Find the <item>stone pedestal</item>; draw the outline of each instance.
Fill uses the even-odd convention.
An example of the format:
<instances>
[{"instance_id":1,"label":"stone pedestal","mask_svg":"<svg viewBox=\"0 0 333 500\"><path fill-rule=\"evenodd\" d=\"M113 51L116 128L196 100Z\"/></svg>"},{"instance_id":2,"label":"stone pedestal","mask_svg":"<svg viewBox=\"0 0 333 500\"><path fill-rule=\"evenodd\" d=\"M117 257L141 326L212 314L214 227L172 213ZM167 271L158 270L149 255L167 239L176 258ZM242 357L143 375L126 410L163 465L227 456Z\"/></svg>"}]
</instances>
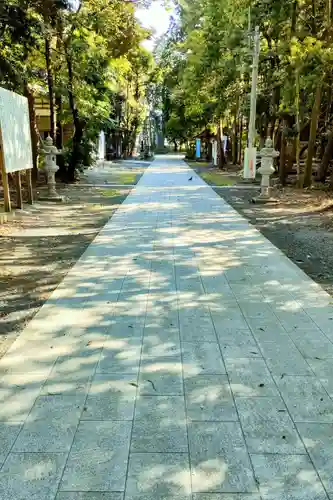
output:
<instances>
[{"instance_id":1,"label":"stone pedestal","mask_svg":"<svg viewBox=\"0 0 333 500\"><path fill-rule=\"evenodd\" d=\"M61 202L65 199L56 192L56 186L55 175L59 168L56 163L56 155L61 154L61 152L53 145L53 141L50 136L45 140L43 150L42 148L40 152L45 155L45 170L47 177L47 182L48 192L46 196L39 197L40 200L44 201Z\"/></svg>"},{"instance_id":2,"label":"stone pedestal","mask_svg":"<svg viewBox=\"0 0 333 500\"><path fill-rule=\"evenodd\" d=\"M274 150L273 145L272 139L268 137L265 143L265 147L261 150L259 154L261 158L261 165L258 171L262 175L261 182L261 190L260 194L257 198L253 198L252 201L254 203L275 203L278 201L271 197L271 189L270 178L275 170L273 164L275 158L279 156L278 152Z\"/></svg>"}]
</instances>

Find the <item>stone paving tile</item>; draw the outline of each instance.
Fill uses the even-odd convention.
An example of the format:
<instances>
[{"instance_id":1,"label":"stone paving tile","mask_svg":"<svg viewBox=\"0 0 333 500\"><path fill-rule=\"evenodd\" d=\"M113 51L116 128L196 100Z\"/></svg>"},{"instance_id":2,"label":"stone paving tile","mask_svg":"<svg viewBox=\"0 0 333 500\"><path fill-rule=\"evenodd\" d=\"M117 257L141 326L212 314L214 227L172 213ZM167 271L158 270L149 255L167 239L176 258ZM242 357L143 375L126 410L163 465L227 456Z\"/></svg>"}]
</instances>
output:
<instances>
[{"instance_id":1,"label":"stone paving tile","mask_svg":"<svg viewBox=\"0 0 333 500\"><path fill-rule=\"evenodd\" d=\"M198 270L194 270L191 274L187 275L183 275L179 276L179 270L177 265L176 267L176 278L177 290L181 292L192 292L200 295L204 294L204 290L200 275L199 276Z\"/></svg>"},{"instance_id":2,"label":"stone paving tile","mask_svg":"<svg viewBox=\"0 0 333 500\"><path fill-rule=\"evenodd\" d=\"M96 374L93 380L86 400L81 418L83 420L131 420L133 419L137 388L137 377L130 374Z\"/></svg>"},{"instance_id":3,"label":"stone paving tile","mask_svg":"<svg viewBox=\"0 0 333 500\"><path fill-rule=\"evenodd\" d=\"M333 395L333 359L309 359L308 362L311 368L314 372L316 376L325 389L332 399Z\"/></svg>"},{"instance_id":4,"label":"stone paving tile","mask_svg":"<svg viewBox=\"0 0 333 500\"><path fill-rule=\"evenodd\" d=\"M169 331L167 330L178 328L178 315L177 310L169 312L165 311L161 314L161 311L151 314L148 310L145 322L145 329L154 329L163 332L164 330Z\"/></svg>"},{"instance_id":5,"label":"stone paving tile","mask_svg":"<svg viewBox=\"0 0 333 500\"><path fill-rule=\"evenodd\" d=\"M260 340L267 341L274 341L278 338L279 339L288 338L288 335L286 331L283 327L278 320L274 321L262 321L261 319L257 319L249 318L247 321L248 324L253 333L255 339L260 343Z\"/></svg>"},{"instance_id":6,"label":"stone paving tile","mask_svg":"<svg viewBox=\"0 0 333 500\"><path fill-rule=\"evenodd\" d=\"M157 500L162 499L191 500L191 480L188 453L179 454L175 453L131 453L129 462L128 477L126 485L125 500Z\"/></svg>"},{"instance_id":7,"label":"stone paving tile","mask_svg":"<svg viewBox=\"0 0 333 500\"><path fill-rule=\"evenodd\" d=\"M239 423L235 422L192 422L189 426L189 434L190 456L193 492L196 493L203 491L208 492L222 492L249 493L257 491L251 466Z\"/></svg>"},{"instance_id":8,"label":"stone paving tile","mask_svg":"<svg viewBox=\"0 0 333 500\"><path fill-rule=\"evenodd\" d=\"M68 453L10 453L0 472L0 499L5 500L54 500L63 471Z\"/></svg>"},{"instance_id":9,"label":"stone paving tile","mask_svg":"<svg viewBox=\"0 0 333 500\"><path fill-rule=\"evenodd\" d=\"M33 340L22 334L14 343L0 360L0 375L9 374L24 374L40 372L39 373L45 372L45 379L51 371L58 355L59 345L58 349L54 349L53 343L52 339L48 342L37 340Z\"/></svg>"},{"instance_id":10,"label":"stone paving tile","mask_svg":"<svg viewBox=\"0 0 333 500\"><path fill-rule=\"evenodd\" d=\"M278 391L271 375L263 359L249 358L227 359L225 361L226 367L230 382L231 390L235 396L273 396L278 394Z\"/></svg>"},{"instance_id":11,"label":"stone paving tile","mask_svg":"<svg viewBox=\"0 0 333 500\"><path fill-rule=\"evenodd\" d=\"M236 398L236 403L246 442L250 453L282 453L289 454L306 453L303 445L299 437L292 421L281 398L279 397L253 397L251 398Z\"/></svg>"},{"instance_id":12,"label":"stone paving tile","mask_svg":"<svg viewBox=\"0 0 333 500\"><path fill-rule=\"evenodd\" d=\"M209 309L202 306L189 308L189 307L183 309L181 305L179 310L180 332L181 338L183 342L200 342L204 341L209 342L216 342L217 340Z\"/></svg>"},{"instance_id":13,"label":"stone paving tile","mask_svg":"<svg viewBox=\"0 0 333 500\"><path fill-rule=\"evenodd\" d=\"M0 384L0 422L24 422L31 410L35 401L40 393L45 377L43 377L43 382L40 382L38 375L37 380L26 384L23 383L21 374L17 379L17 384L10 382Z\"/></svg>"},{"instance_id":14,"label":"stone paving tile","mask_svg":"<svg viewBox=\"0 0 333 500\"><path fill-rule=\"evenodd\" d=\"M143 421L155 419L160 420L165 418L167 424L171 418L175 421L183 421L185 418L185 405L184 396L160 396L157 395L153 396L138 396L135 411L135 419Z\"/></svg>"},{"instance_id":15,"label":"stone paving tile","mask_svg":"<svg viewBox=\"0 0 333 500\"><path fill-rule=\"evenodd\" d=\"M117 422L113 421L99 422L94 421L90 422L81 422L75 436L73 444L66 466L60 487L60 491L113 491L118 492L124 490L128 459L131 428L131 422Z\"/></svg>"},{"instance_id":16,"label":"stone paving tile","mask_svg":"<svg viewBox=\"0 0 333 500\"><path fill-rule=\"evenodd\" d=\"M263 500L327 500L327 496L308 456L304 455L269 455L251 455L251 459L253 464L256 478L259 484L259 489Z\"/></svg>"},{"instance_id":17,"label":"stone paving tile","mask_svg":"<svg viewBox=\"0 0 333 500\"><path fill-rule=\"evenodd\" d=\"M123 493L109 492L105 493L99 492L61 492L57 495L55 500L123 500Z\"/></svg>"},{"instance_id":18,"label":"stone paving tile","mask_svg":"<svg viewBox=\"0 0 333 500\"><path fill-rule=\"evenodd\" d=\"M188 452L187 432L185 414L185 404L183 396L140 396L137 401L135 415L131 445L132 452Z\"/></svg>"},{"instance_id":19,"label":"stone paving tile","mask_svg":"<svg viewBox=\"0 0 333 500\"><path fill-rule=\"evenodd\" d=\"M261 500L259 494L237 494L239 493L234 494L230 493L231 494L225 493L197 493L193 495L192 494L192 499L195 500Z\"/></svg>"},{"instance_id":20,"label":"stone paving tile","mask_svg":"<svg viewBox=\"0 0 333 500\"><path fill-rule=\"evenodd\" d=\"M187 430L186 425L186 420L175 420L171 415L167 418L146 420L144 421L137 419L134 421L131 444L131 452L145 452L150 453L157 452L161 453L164 452L175 453L188 452Z\"/></svg>"},{"instance_id":21,"label":"stone paving tile","mask_svg":"<svg viewBox=\"0 0 333 500\"><path fill-rule=\"evenodd\" d=\"M252 347L257 348L257 345L253 336L250 329L244 330L234 329L230 329L226 332L223 328L220 330L216 330L218 340L221 346L225 345L236 346L242 346L247 345Z\"/></svg>"},{"instance_id":22,"label":"stone paving tile","mask_svg":"<svg viewBox=\"0 0 333 500\"><path fill-rule=\"evenodd\" d=\"M60 356L57 360L48 378L43 386L42 391L42 395L53 395L57 394L72 395L83 393L86 394L89 388L89 384L99 359L101 353L101 349L94 349L91 351L87 351L74 356L75 355Z\"/></svg>"},{"instance_id":23,"label":"stone paving tile","mask_svg":"<svg viewBox=\"0 0 333 500\"><path fill-rule=\"evenodd\" d=\"M195 342L197 343L182 342L182 357L184 365L184 376L192 376L193 373L198 374L225 374L226 372L220 351L219 345L217 343L207 342Z\"/></svg>"},{"instance_id":24,"label":"stone paving tile","mask_svg":"<svg viewBox=\"0 0 333 500\"><path fill-rule=\"evenodd\" d=\"M40 396L36 401L13 447L13 451L18 452L50 452L54 453L63 452L68 452L71 447L76 429L82 412L85 396L71 396L55 395L53 396Z\"/></svg>"},{"instance_id":25,"label":"stone paving tile","mask_svg":"<svg viewBox=\"0 0 333 500\"><path fill-rule=\"evenodd\" d=\"M249 318L260 319L264 322L270 322L274 316L273 312L269 305L260 300L256 301L250 299L246 301L240 301L238 303L242 313L247 320Z\"/></svg>"},{"instance_id":26,"label":"stone paving tile","mask_svg":"<svg viewBox=\"0 0 333 500\"><path fill-rule=\"evenodd\" d=\"M138 322L136 317L129 317L124 321L120 321L111 325L109 329L106 331L106 335L108 338L119 339L136 339L140 340L143 336L144 322L142 318ZM116 322L117 320L112 319Z\"/></svg>"},{"instance_id":27,"label":"stone paving tile","mask_svg":"<svg viewBox=\"0 0 333 500\"><path fill-rule=\"evenodd\" d=\"M333 402L328 396L323 387L317 379L313 377L284 376L283 378L279 377L275 377L276 382L281 392L283 398L292 417L295 422L326 422L331 423L333 420Z\"/></svg>"},{"instance_id":28,"label":"stone paving tile","mask_svg":"<svg viewBox=\"0 0 333 500\"><path fill-rule=\"evenodd\" d=\"M331 462L332 448L330 430L333 420L333 404L326 392L333 396L333 339L331 298L220 198L182 163L169 157L153 164L117 212L0 362L0 468L0 499L8 500L170 500L323 500L327 497L290 417L295 421L313 462L332 497ZM249 452L257 475L255 482ZM189 187L189 171L195 180Z\"/></svg>"},{"instance_id":29,"label":"stone paving tile","mask_svg":"<svg viewBox=\"0 0 333 500\"><path fill-rule=\"evenodd\" d=\"M148 358L142 361L140 369L139 380L139 389L140 395L183 395L182 365L180 356L174 356L172 357Z\"/></svg>"},{"instance_id":30,"label":"stone paving tile","mask_svg":"<svg viewBox=\"0 0 333 500\"><path fill-rule=\"evenodd\" d=\"M315 466L322 481L327 491L333 492L333 446L332 423L328 424L298 423L297 427L302 439L314 465Z\"/></svg>"},{"instance_id":31,"label":"stone paving tile","mask_svg":"<svg viewBox=\"0 0 333 500\"><path fill-rule=\"evenodd\" d=\"M231 345L225 344L220 342L221 351L224 359L226 360L230 359L232 360L236 360L240 358L262 358L262 355L260 351L257 346L245 344L241 345Z\"/></svg>"},{"instance_id":32,"label":"stone paving tile","mask_svg":"<svg viewBox=\"0 0 333 500\"><path fill-rule=\"evenodd\" d=\"M180 361L181 349L180 347L179 330L173 329L161 330L160 332L155 329L152 331L149 329L145 330L145 334L143 338L142 355L143 360L163 358L173 358Z\"/></svg>"},{"instance_id":33,"label":"stone paving tile","mask_svg":"<svg viewBox=\"0 0 333 500\"><path fill-rule=\"evenodd\" d=\"M9 422L11 423L0 423L0 444L1 442L0 451L0 471L2 466L14 443L21 429L21 423Z\"/></svg>"},{"instance_id":34,"label":"stone paving tile","mask_svg":"<svg viewBox=\"0 0 333 500\"><path fill-rule=\"evenodd\" d=\"M259 342L262 353L266 360L267 365L273 375L280 375L284 374L289 375L301 375L299 376L313 375L310 367L296 347L290 339L285 339L273 342L269 341L263 341Z\"/></svg>"},{"instance_id":35,"label":"stone paving tile","mask_svg":"<svg viewBox=\"0 0 333 500\"><path fill-rule=\"evenodd\" d=\"M187 415L190 420L197 421L237 421L238 419L228 380L227 376L223 375L200 375L191 378L185 379L185 394Z\"/></svg>"},{"instance_id":36,"label":"stone paving tile","mask_svg":"<svg viewBox=\"0 0 333 500\"><path fill-rule=\"evenodd\" d=\"M107 341L103 349L97 368L97 373L126 373L136 375L139 370L140 359L141 355L142 341L138 339L128 339L120 339Z\"/></svg>"},{"instance_id":37,"label":"stone paving tile","mask_svg":"<svg viewBox=\"0 0 333 500\"><path fill-rule=\"evenodd\" d=\"M228 288L232 294L232 292L225 275L224 274L210 275L212 274L206 275L200 268L200 272L205 291L210 294L219 293L223 294L228 293Z\"/></svg>"},{"instance_id":38,"label":"stone paving tile","mask_svg":"<svg viewBox=\"0 0 333 500\"><path fill-rule=\"evenodd\" d=\"M234 329L241 330L245 330L249 327L248 323L244 317L238 315L233 317L231 316L227 317L225 314L221 315L212 309L211 313L214 324L216 331L223 331L227 333L236 331Z\"/></svg>"},{"instance_id":39,"label":"stone paving tile","mask_svg":"<svg viewBox=\"0 0 333 500\"><path fill-rule=\"evenodd\" d=\"M317 358L326 359L333 359L333 345L331 341L321 332L319 328L314 328L310 330L294 330L289 333L293 341L303 356L306 358L319 359Z\"/></svg>"}]
</instances>

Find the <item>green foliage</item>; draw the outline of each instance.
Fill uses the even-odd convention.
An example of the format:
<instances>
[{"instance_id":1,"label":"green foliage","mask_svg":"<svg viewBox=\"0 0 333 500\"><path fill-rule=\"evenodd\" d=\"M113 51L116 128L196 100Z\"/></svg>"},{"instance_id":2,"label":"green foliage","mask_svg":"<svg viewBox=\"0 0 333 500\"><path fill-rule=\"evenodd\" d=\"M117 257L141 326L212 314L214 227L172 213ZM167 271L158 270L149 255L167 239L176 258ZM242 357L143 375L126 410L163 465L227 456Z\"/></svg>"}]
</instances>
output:
<instances>
[{"instance_id":1,"label":"green foliage","mask_svg":"<svg viewBox=\"0 0 333 500\"><path fill-rule=\"evenodd\" d=\"M236 153L243 138L240 133L241 127L245 128L249 113L249 100L254 27L258 24L261 34L261 44L257 105L257 132L263 140L268 133L274 133L277 148L281 146L281 135L283 127L288 129L288 137L295 141L315 117L312 110L318 85L322 86L318 133L322 134L322 149L333 121L332 94L333 38L332 9L330 0L203 0L177 0L178 18L170 30L167 40L162 41L158 50L160 68L163 72L162 100L167 134L170 140L185 138L190 139L194 132L211 125L217 129L222 120L223 128L232 132Z\"/></svg>"},{"instance_id":2,"label":"green foliage","mask_svg":"<svg viewBox=\"0 0 333 500\"><path fill-rule=\"evenodd\" d=\"M108 133L118 127L125 129L125 140L128 155L133 149L136 136L142 126L147 109L146 92L155 68L152 56L141 47L141 42L149 35L138 23L135 16L135 8L149 2L120 0L81 0L75 4L69 0L11 0L0 3L0 84L24 94L28 87L33 94L48 95L52 114L52 106L56 103L58 119L63 124L73 123L74 127L73 139L66 145L65 159L73 177L75 168L83 164L90 165L92 161L94 145L101 129ZM115 118L119 100L125 103L126 112Z\"/></svg>"}]
</instances>

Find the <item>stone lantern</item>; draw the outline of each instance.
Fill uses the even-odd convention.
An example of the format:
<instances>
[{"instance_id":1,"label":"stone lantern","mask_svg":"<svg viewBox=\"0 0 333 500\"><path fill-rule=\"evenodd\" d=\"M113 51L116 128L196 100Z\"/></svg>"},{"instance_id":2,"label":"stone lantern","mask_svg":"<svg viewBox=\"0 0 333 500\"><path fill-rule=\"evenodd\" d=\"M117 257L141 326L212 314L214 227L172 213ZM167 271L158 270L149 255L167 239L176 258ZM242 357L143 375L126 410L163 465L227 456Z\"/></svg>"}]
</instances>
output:
<instances>
[{"instance_id":1,"label":"stone lantern","mask_svg":"<svg viewBox=\"0 0 333 500\"><path fill-rule=\"evenodd\" d=\"M47 176L48 194L45 198L46 200L55 201L62 201L62 197L57 193L56 188L55 174L59 168L56 163L56 155L62 154L53 144L53 140L49 135L44 142L43 147L40 151L45 157L45 169Z\"/></svg>"},{"instance_id":2,"label":"stone lantern","mask_svg":"<svg viewBox=\"0 0 333 500\"><path fill-rule=\"evenodd\" d=\"M261 150L259 154L261 158L261 165L258 171L262 175L261 184L261 192L259 198L255 201L261 201L269 200L271 194L270 177L275 171L273 164L275 158L279 157L279 153L274 149L272 140L269 136L265 142L265 147Z\"/></svg>"}]
</instances>

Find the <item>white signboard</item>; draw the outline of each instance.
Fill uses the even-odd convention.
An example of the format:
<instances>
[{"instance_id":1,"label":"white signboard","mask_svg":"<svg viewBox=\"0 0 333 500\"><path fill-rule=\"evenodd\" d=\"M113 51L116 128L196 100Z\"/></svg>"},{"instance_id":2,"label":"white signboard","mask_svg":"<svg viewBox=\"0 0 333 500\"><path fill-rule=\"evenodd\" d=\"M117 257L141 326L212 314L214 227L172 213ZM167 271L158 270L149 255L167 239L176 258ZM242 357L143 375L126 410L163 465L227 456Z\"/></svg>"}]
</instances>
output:
<instances>
[{"instance_id":1,"label":"white signboard","mask_svg":"<svg viewBox=\"0 0 333 500\"><path fill-rule=\"evenodd\" d=\"M256 175L256 148L247 148L245 149L244 158L244 165L243 178L246 179L255 179Z\"/></svg>"},{"instance_id":2,"label":"white signboard","mask_svg":"<svg viewBox=\"0 0 333 500\"><path fill-rule=\"evenodd\" d=\"M27 98L7 90L0 87L0 125L1 131L5 171L8 173L33 168L33 164L30 129L29 111Z\"/></svg>"},{"instance_id":3,"label":"white signboard","mask_svg":"<svg viewBox=\"0 0 333 500\"><path fill-rule=\"evenodd\" d=\"M100 134L99 138L98 155L98 159L100 160L104 160L105 158L105 135L104 131L101 131Z\"/></svg>"},{"instance_id":4,"label":"white signboard","mask_svg":"<svg viewBox=\"0 0 333 500\"><path fill-rule=\"evenodd\" d=\"M217 166L217 142L218 141L214 140L212 142L212 151L213 165L216 166Z\"/></svg>"}]
</instances>

